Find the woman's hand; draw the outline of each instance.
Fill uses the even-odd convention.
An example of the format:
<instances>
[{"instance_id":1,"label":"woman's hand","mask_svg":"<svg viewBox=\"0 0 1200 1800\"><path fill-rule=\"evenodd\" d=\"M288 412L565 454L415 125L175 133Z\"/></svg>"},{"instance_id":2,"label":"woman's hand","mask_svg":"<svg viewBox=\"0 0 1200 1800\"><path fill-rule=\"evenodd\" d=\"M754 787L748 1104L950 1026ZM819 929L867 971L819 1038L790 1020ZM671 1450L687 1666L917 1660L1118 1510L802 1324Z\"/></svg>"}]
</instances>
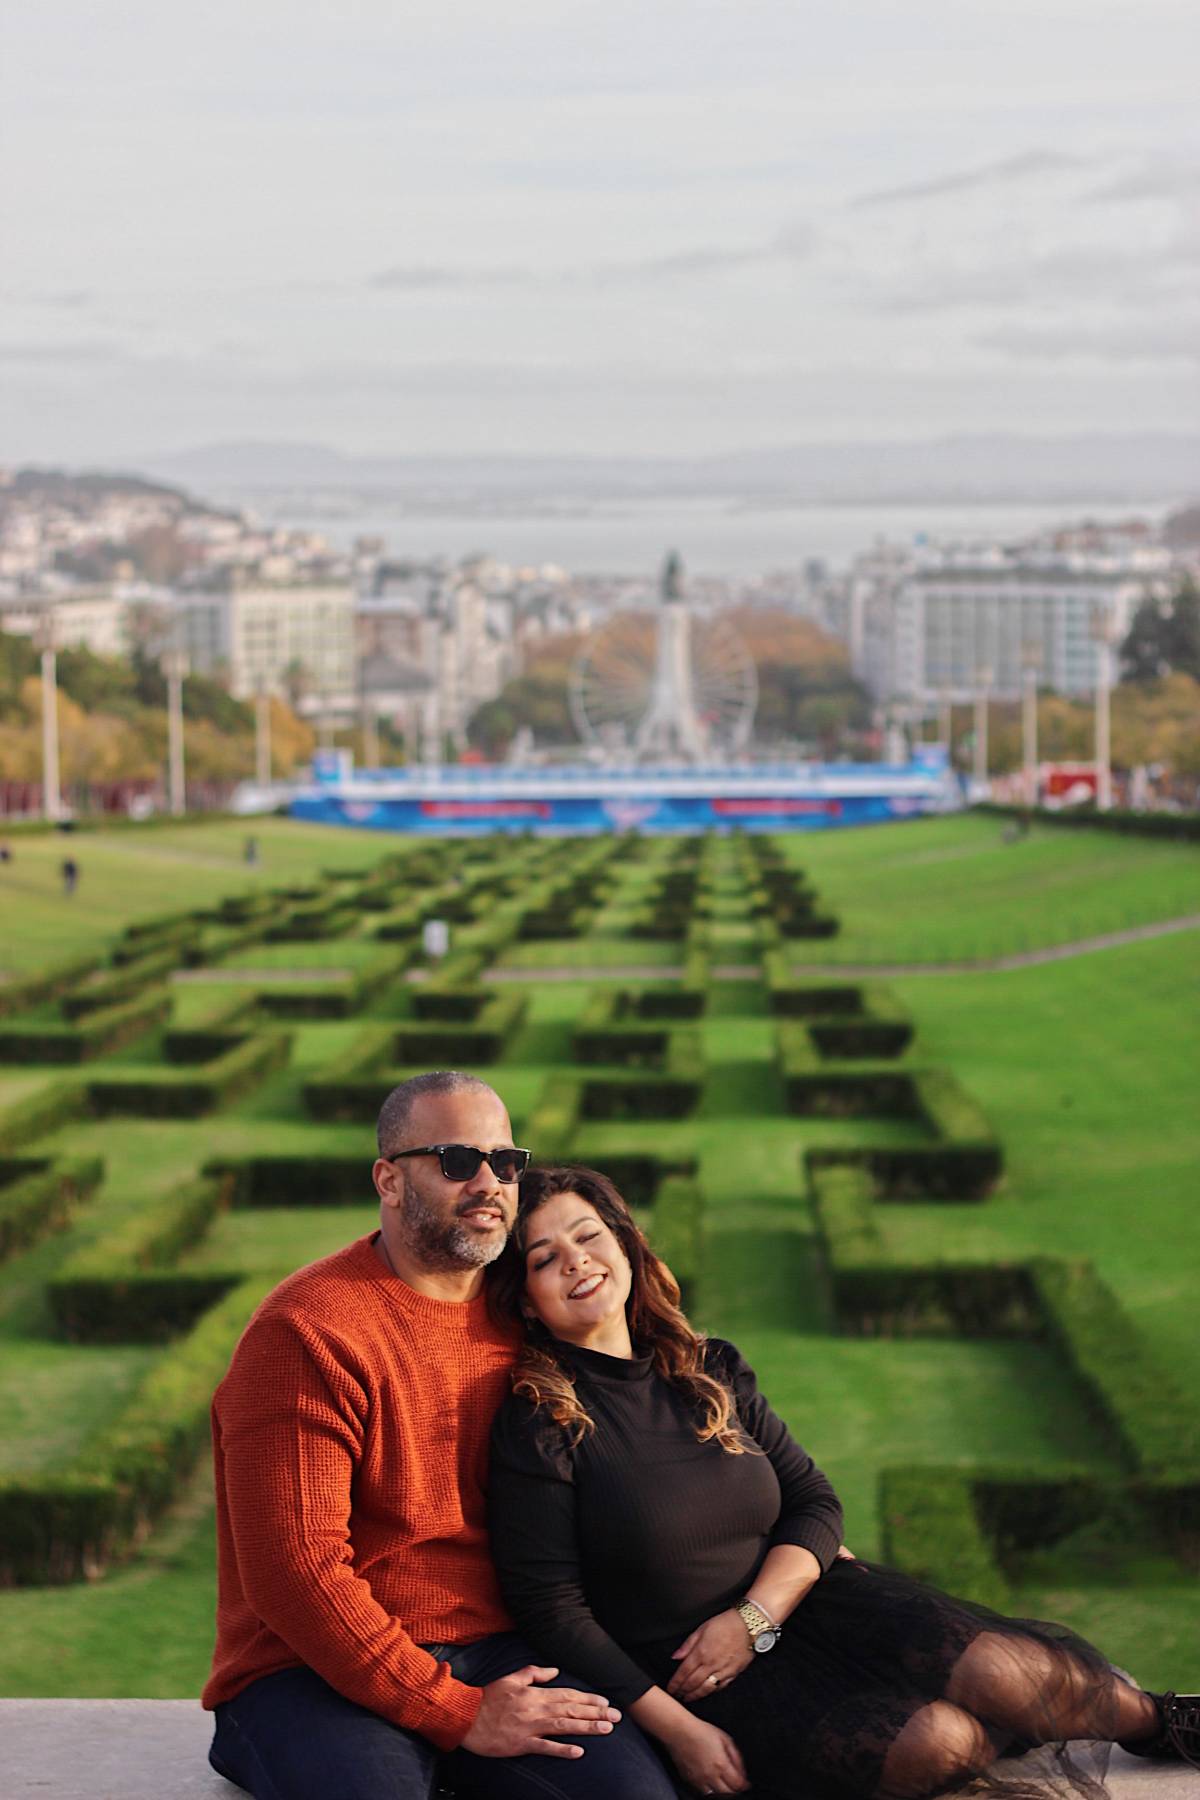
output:
<instances>
[{"instance_id":1,"label":"woman's hand","mask_svg":"<svg viewBox=\"0 0 1200 1800\"><path fill-rule=\"evenodd\" d=\"M673 1654L679 1665L665 1691L685 1703L702 1698L726 1685L749 1665L754 1655L746 1625L737 1610L729 1609L708 1620L694 1630Z\"/></svg>"},{"instance_id":2,"label":"woman's hand","mask_svg":"<svg viewBox=\"0 0 1200 1800\"><path fill-rule=\"evenodd\" d=\"M676 1767L686 1782L703 1795L741 1793L749 1788L749 1779L739 1751L733 1739L717 1727L692 1717L687 1726L667 1739L667 1748Z\"/></svg>"}]
</instances>

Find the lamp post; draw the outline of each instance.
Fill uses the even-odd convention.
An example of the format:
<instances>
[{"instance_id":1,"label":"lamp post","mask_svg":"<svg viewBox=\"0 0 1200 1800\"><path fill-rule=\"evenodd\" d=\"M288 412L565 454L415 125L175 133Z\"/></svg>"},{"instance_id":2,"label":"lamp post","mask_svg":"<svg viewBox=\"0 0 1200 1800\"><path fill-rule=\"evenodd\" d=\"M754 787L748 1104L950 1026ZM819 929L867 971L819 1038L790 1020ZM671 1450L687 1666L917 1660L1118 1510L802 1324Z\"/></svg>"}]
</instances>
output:
<instances>
[{"instance_id":1,"label":"lamp post","mask_svg":"<svg viewBox=\"0 0 1200 1800\"><path fill-rule=\"evenodd\" d=\"M1025 806L1031 810L1037 803L1037 678L1042 654L1037 644L1027 643L1022 651L1023 699L1023 779Z\"/></svg>"},{"instance_id":2,"label":"lamp post","mask_svg":"<svg viewBox=\"0 0 1200 1800\"><path fill-rule=\"evenodd\" d=\"M272 772L271 749L270 693L265 675L260 676L256 684L255 719L255 774L257 786L264 787L270 784Z\"/></svg>"},{"instance_id":3,"label":"lamp post","mask_svg":"<svg viewBox=\"0 0 1200 1800\"><path fill-rule=\"evenodd\" d=\"M182 685L189 671L188 659L185 652L173 648L165 653L162 664L167 681L168 745L168 791L170 812L177 817L186 811L184 740L182 700Z\"/></svg>"},{"instance_id":4,"label":"lamp post","mask_svg":"<svg viewBox=\"0 0 1200 1800\"><path fill-rule=\"evenodd\" d=\"M1112 611L1106 607L1099 607L1092 612L1091 628L1097 655L1095 713L1096 804L1099 811L1109 811L1112 805L1110 700L1112 681L1112 650L1116 629Z\"/></svg>"},{"instance_id":5,"label":"lamp post","mask_svg":"<svg viewBox=\"0 0 1200 1800\"><path fill-rule=\"evenodd\" d=\"M62 818L57 708L56 649L56 620L52 609L47 608L40 621L38 639L41 655L42 754L42 779L43 817L50 823Z\"/></svg>"},{"instance_id":6,"label":"lamp post","mask_svg":"<svg viewBox=\"0 0 1200 1800\"><path fill-rule=\"evenodd\" d=\"M980 787L986 788L988 780L988 746L989 694L994 672L989 667L983 666L976 671L976 688L974 708L974 779Z\"/></svg>"}]
</instances>

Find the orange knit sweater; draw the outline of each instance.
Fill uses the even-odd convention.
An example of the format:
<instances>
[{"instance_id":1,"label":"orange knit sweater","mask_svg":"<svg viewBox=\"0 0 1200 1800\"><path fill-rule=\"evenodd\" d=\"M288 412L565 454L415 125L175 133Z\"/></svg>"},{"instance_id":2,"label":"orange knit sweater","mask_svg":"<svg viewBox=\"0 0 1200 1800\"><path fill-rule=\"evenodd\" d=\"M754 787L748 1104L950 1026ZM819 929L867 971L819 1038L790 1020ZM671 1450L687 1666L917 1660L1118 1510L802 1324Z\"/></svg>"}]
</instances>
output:
<instances>
[{"instance_id":1,"label":"orange knit sweater","mask_svg":"<svg viewBox=\"0 0 1200 1800\"><path fill-rule=\"evenodd\" d=\"M216 1654L202 1703L211 1709L263 1675L302 1663L348 1698L450 1750L461 1741L478 1711L482 1691L457 1681L420 1643L467 1643L512 1627L490 1561L485 1514L486 1456L491 1419L507 1390L517 1337L491 1323L484 1299L458 1304L421 1296L380 1264L372 1235L288 1278L258 1307L213 1401L219 1580Z\"/></svg>"}]
</instances>

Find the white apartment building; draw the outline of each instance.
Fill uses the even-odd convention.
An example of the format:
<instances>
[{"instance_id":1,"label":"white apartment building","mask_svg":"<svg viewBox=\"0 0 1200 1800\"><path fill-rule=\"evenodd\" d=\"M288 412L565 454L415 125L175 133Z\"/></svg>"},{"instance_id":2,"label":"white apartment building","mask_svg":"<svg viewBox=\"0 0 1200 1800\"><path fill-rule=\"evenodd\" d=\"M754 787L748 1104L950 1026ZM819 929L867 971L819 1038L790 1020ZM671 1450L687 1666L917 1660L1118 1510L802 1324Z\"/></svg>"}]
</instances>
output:
<instances>
[{"instance_id":1,"label":"white apartment building","mask_svg":"<svg viewBox=\"0 0 1200 1800\"><path fill-rule=\"evenodd\" d=\"M348 585L273 586L236 587L228 593L181 594L177 603L181 647L187 651L193 672L222 677L235 697L248 700L262 688L279 695L301 694L301 709L308 712L347 712L353 709L356 681L354 633L354 595Z\"/></svg>"},{"instance_id":2,"label":"white apartment building","mask_svg":"<svg viewBox=\"0 0 1200 1800\"><path fill-rule=\"evenodd\" d=\"M1122 555L1097 555L1032 548L921 551L904 569L863 571L856 633L855 666L879 698L901 697L924 703L971 697L985 676L994 694L1013 698L1021 692L1026 665L1036 666L1038 686L1066 694L1088 693L1097 682L1097 630L1106 629L1114 642L1126 635L1133 612L1145 593L1168 586L1172 566L1167 551L1147 548Z\"/></svg>"},{"instance_id":3,"label":"white apartment building","mask_svg":"<svg viewBox=\"0 0 1200 1800\"><path fill-rule=\"evenodd\" d=\"M67 597L9 598L0 600L0 628L39 640L47 624L52 624L54 645L57 649L85 648L100 656L113 657L127 655L131 649L130 610L127 600L104 591L96 593L74 593Z\"/></svg>"}]
</instances>

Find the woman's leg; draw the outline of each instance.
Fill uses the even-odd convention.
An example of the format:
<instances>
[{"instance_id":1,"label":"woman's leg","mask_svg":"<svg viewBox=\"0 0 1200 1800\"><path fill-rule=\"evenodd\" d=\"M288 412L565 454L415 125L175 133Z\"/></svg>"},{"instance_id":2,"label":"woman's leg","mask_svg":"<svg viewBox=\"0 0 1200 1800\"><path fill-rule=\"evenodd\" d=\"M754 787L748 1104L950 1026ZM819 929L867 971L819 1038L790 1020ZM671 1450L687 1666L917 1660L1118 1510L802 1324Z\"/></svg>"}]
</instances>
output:
<instances>
[{"instance_id":1,"label":"woman's leg","mask_svg":"<svg viewBox=\"0 0 1200 1800\"><path fill-rule=\"evenodd\" d=\"M892 1743L885 1758L875 1800L918 1800L954 1789L985 1770L999 1755L1002 1747L973 1714L943 1699L923 1706L911 1716Z\"/></svg>"},{"instance_id":2,"label":"woman's leg","mask_svg":"<svg viewBox=\"0 0 1200 1800\"><path fill-rule=\"evenodd\" d=\"M945 1689L945 1699L994 1729L1028 1745L1083 1739L1135 1741L1153 1735L1160 1727L1158 1708L1150 1696L1137 1690L1107 1668L1091 1666L1070 1649L1014 1633L984 1630L957 1659Z\"/></svg>"}]
</instances>

